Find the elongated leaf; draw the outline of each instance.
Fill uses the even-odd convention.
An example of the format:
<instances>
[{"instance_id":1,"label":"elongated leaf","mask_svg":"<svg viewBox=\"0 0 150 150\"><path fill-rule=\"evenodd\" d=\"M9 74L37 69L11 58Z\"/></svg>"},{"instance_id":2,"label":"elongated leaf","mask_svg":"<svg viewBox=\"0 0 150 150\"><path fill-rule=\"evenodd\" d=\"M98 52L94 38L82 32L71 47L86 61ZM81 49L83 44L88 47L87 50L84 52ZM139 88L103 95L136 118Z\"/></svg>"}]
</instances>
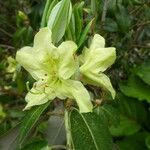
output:
<instances>
[{"instance_id":1,"label":"elongated leaf","mask_svg":"<svg viewBox=\"0 0 150 150\"><path fill-rule=\"evenodd\" d=\"M74 8L73 13L74 11L75 21L75 32L77 43L79 39L79 37L80 37L83 25L83 8L84 2L82 2L80 3L75 5Z\"/></svg>"},{"instance_id":2,"label":"elongated leaf","mask_svg":"<svg viewBox=\"0 0 150 150\"><path fill-rule=\"evenodd\" d=\"M67 40L71 40L75 42L76 41L75 32L75 19L74 14L72 14L70 22L66 30L65 35L65 39Z\"/></svg>"},{"instance_id":3,"label":"elongated leaf","mask_svg":"<svg viewBox=\"0 0 150 150\"><path fill-rule=\"evenodd\" d=\"M48 12L49 8L51 4L51 0L47 0L45 6L45 7L42 18L41 23L41 27L45 27L46 25L46 15Z\"/></svg>"},{"instance_id":4,"label":"elongated leaf","mask_svg":"<svg viewBox=\"0 0 150 150\"><path fill-rule=\"evenodd\" d=\"M104 117L100 117L97 115L93 113L82 113L84 114L79 113L79 111L75 109L73 109L70 114L69 120L70 124L71 133L72 137L72 142L75 150L85 150L83 149L90 150L111 150L113 149L113 145L111 137L108 130L107 123L107 122Z\"/></svg>"},{"instance_id":5,"label":"elongated leaf","mask_svg":"<svg viewBox=\"0 0 150 150\"><path fill-rule=\"evenodd\" d=\"M50 15L49 18L48 22L48 26L52 31L52 40L54 43L58 43L60 39L64 36L65 31L70 20L72 12L72 7L70 1L71 0L63 0L56 4L56 5L52 10Z\"/></svg>"},{"instance_id":6,"label":"elongated leaf","mask_svg":"<svg viewBox=\"0 0 150 150\"><path fill-rule=\"evenodd\" d=\"M46 3L42 18L41 23L41 28L44 27L46 27L48 22L48 19L52 10L54 7L58 2L58 0L52 0L54 1L50 0L47 0Z\"/></svg>"},{"instance_id":7,"label":"elongated leaf","mask_svg":"<svg viewBox=\"0 0 150 150\"><path fill-rule=\"evenodd\" d=\"M55 5L58 3L58 0L53 0L47 12L46 17L46 25L47 25L50 14Z\"/></svg>"},{"instance_id":8,"label":"elongated leaf","mask_svg":"<svg viewBox=\"0 0 150 150\"><path fill-rule=\"evenodd\" d=\"M97 12L97 8L96 10L97 6L96 3L97 5L97 0L92 0L91 3L91 10L93 14L96 14Z\"/></svg>"},{"instance_id":9,"label":"elongated leaf","mask_svg":"<svg viewBox=\"0 0 150 150\"><path fill-rule=\"evenodd\" d=\"M81 35L78 43L78 47L79 47L84 43L87 38L87 34L88 34L91 27L92 23L94 19L92 19L87 25L83 31Z\"/></svg>"},{"instance_id":10,"label":"elongated leaf","mask_svg":"<svg viewBox=\"0 0 150 150\"><path fill-rule=\"evenodd\" d=\"M33 127L38 120L41 115L45 109L49 106L50 102L47 103L39 106L37 106L28 111L27 113L22 121L19 134L18 139L19 146L21 149L22 145L30 132Z\"/></svg>"}]
</instances>

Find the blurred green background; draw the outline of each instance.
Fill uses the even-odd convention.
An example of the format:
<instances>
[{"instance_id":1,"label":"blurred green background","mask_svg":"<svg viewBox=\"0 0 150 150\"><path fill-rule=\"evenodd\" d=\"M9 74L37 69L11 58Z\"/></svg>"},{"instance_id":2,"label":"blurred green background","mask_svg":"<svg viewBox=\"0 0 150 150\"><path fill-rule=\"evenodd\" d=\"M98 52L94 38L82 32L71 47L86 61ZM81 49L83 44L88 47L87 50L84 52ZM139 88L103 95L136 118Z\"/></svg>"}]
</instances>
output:
<instances>
[{"instance_id":1,"label":"blurred green background","mask_svg":"<svg viewBox=\"0 0 150 150\"><path fill-rule=\"evenodd\" d=\"M117 93L116 100L108 106L104 104L102 111L108 111L107 116L109 119L109 123L110 131L116 144L116 149L125 150L150 150L150 118L149 120L150 112L150 4L149 0L107 0L107 4L105 0L85 0L83 17L83 29L89 21L93 18L95 19L88 33L87 37L92 37L94 33L98 33L105 37L106 41L106 46L112 46L117 48L117 59L114 65L105 73L109 74L114 87ZM26 114L21 110L24 108L25 104L24 98L27 91L26 86L27 81L33 82L33 80L29 74L18 66L15 57L16 51L20 48L26 45L32 45L34 35L39 29L42 15L45 4L45 0L6 0L4 1L0 1L0 142L9 135L11 129L17 127L22 118ZM30 144L33 146L41 142L41 145L46 143L45 130L47 127L47 122L45 118L39 123L37 129L33 131L31 141L27 143L26 149L30 149ZM72 0L73 5L82 2L79 0ZM88 43L87 39L84 43ZM98 92L96 88L94 92Z\"/></svg>"}]
</instances>

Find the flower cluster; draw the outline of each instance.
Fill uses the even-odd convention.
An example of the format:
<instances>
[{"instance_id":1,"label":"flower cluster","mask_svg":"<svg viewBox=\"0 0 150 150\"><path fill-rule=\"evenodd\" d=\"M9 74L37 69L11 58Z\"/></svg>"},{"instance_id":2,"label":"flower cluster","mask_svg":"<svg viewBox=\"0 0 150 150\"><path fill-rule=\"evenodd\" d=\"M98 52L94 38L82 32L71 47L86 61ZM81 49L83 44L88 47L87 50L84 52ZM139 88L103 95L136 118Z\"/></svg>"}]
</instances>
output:
<instances>
[{"instance_id":1,"label":"flower cluster","mask_svg":"<svg viewBox=\"0 0 150 150\"><path fill-rule=\"evenodd\" d=\"M98 86L108 90L111 94L114 99L115 93L113 88L109 79L103 72L114 63L116 57L115 48L111 47L105 49L105 42L104 38L97 34L94 37L89 48L84 48L83 53L78 56L76 55L77 45L72 41L66 41L62 43L57 47L53 45L51 38L51 34L50 28L46 27L41 29L35 36L33 47L26 46L22 48L18 51L16 55L16 59L31 75L36 81L33 85L32 89L28 93L25 98L27 102L25 109L29 109L31 107L35 105L39 105L45 103L50 100L57 98L62 99L70 98L68 99L75 99L79 107L80 113L91 112L93 107L90 98L90 96L83 84L89 84ZM77 78L77 76L82 76L82 78Z\"/></svg>"}]
</instances>

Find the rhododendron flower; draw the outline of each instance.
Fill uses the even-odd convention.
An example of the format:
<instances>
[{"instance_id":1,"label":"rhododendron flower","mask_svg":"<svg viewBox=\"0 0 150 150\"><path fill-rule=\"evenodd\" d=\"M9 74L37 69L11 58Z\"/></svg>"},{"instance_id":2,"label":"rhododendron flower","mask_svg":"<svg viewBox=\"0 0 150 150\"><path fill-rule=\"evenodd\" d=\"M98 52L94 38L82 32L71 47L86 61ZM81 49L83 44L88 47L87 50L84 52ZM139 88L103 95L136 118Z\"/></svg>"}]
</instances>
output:
<instances>
[{"instance_id":1,"label":"rhododendron flower","mask_svg":"<svg viewBox=\"0 0 150 150\"><path fill-rule=\"evenodd\" d=\"M74 74L78 68L78 64L76 60L75 54L77 47L75 43L71 41L67 41L62 43L60 46L56 47L52 44L51 36L51 32L49 28L45 27L47 28L43 28L35 35L33 48L28 46L22 48L18 51L16 55L16 59L18 62L20 64L27 70L36 81L31 89L26 96L25 99L27 102L25 109L29 109L31 107L35 105L39 105L45 103L49 100L52 100L57 97L61 99L67 99L65 98L75 99L79 107L81 113L82 112L91 112L93 107L90 98L89 94L85 87L84 87L80 81L76 81L71 79L71 78Z\"/></svg>"},{"instance_id":2,"label":"rhododendron flower","mask_svg":"<svg viewBox=\"0 0 150 150\"><path fill-rule=\"evenodd\" d=\"M103 72L109 67L113 64L116 58L116 52L114 47L111 47L105 48L105 39L101 36L97 34L96 34L93 39L89 48L90 49L86 48L84 49L82 54L80 57L82 65L81 64L80 71L82 75L82 80L86 83L93 85L98 86L110 92L113 98L115 97L115 92L111 84L110 80Z\"/></svg>"}]
</instances>

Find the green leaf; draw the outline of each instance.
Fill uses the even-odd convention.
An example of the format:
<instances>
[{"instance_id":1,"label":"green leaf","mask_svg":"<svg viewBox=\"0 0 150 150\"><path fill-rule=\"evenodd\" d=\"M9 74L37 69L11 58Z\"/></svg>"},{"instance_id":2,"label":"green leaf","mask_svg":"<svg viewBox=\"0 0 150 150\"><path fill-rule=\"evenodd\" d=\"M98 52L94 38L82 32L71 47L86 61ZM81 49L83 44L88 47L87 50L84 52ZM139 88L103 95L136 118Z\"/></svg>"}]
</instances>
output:
<instances>
[{"instance_id":1,"label":"green leaf","mask_svg":"<svg viewBox=\"0 0 150 150\"><path fill-rule=\"evenodd\" d=\"M101 117L101 115L104 115L108 121L109 125L113 125L111 124L116 125L119 123L119 118L120 120L118 113L119 115L119 113L116 108L109 104L110 105L106 104L102 105L104 106L100 106L95 109L94 112Z\"/></svg>"},{"instance_id":2,"label":"green leaf","mask_svg":"<svg viewBox=\"0 0 150 150\"><path fill-rule=\"evenodd\" d=\"M78 43L82 30L83 26L83 7L84 3L83 1L79 3L76 3L73 7L73 11L70 22L67 28L65 35L65 39L67 40L71 40L77 43Z\"/></svg>"},{"instance_id":3,"label":"green leaf","mask_svg":"<svg viewBox=\"0 0 150 150\"><path fill-rule=\"evenodd\" d=\"M87 39L87 35L89 32L92 24L94 20L93 18L87 25L83 31L79 39L78 46L78 47L82 46L82 45L85 41Z\"/></svg>"},{"instance_id":4,"label":"green leaf","mask_svg":"<svg viewBox=\"0 0 150 150\"><path fill-rule=\"evenodd\" d=\"M46 2L43 14L41 22L41 28L46 26L46 18L48 11L51 6L52 1L50 0L46 0Z\"/></svg>"},{"instance_id":5,"label":"green leaf","mask_svg":"<svg viewBox=\"0 0 150 150\"><path fill-rule=\"evenodd\" d=\"M84 114L79 113L79 111L75 109L73 109L70 113L69 119L71 132L72 138L72 142L75 150L84 150L82 149L91 150L112 150L113 145L111 137L108 130L107 123L107 122L104 117L100 117L94 113L82 113Z\"/></svg>"},{"instance_id":6,"label":"green leaf","mask_svg":"<svg viewBox=\"0 0 150 150\"><path fill-rule=\"evenodd\" d=\"M52 40L54 43L58 43L63 36L64 36L65 32L66 29L70 21L71 16L72 12L72 7L70 1L71 0L63 0L61 1L53 8L49 17L48 23L48 27L52 30Z\"/></svg>"},{"instance_id":7,"label":"green leaf","mask_svg":"<svg viewBox=\"0 0 150 150\"><path fill-rule=\"evenodd\" d=\"M125 116L122 116L121 114L120 119L120 124L117 126L112 126L110 127L110 131L113 136L126 136L131 135L135 133L141 129L141 125L136 122L137 121L131 120Z\"/></svg>"},{"instance_id":8,"label":"green leaf","mask_svg":"<svg viewBox=\"0 0 150 150\"><path fill-rule=\"evenodd\" d=\"M104 30L108 31L109 32L117 32L118 30L118 26L116 22L112 19L110 18L106 18L104 26Z\"/></svg>"},{"instance_id":9,"label":"green leaf","mask_svg":"<svg viewBox=\"0 0 150 150\"><path fill-rule=\"evenodd\" d=\"M131 19L127 11L124 6L122 6L122 5L118 7L118 11L115 13L116 21L118 25L118 27L120 30L120 32L127 33L125 32L129 31L131 24Z\"/></svg>"},{"instance_id":10,"label":"green leaf","mask_svg":"<svg viewBox=\"0 0 150 150\"><path fill-rule=\"evenodd\" d=\"M150 85L150 63L145 63L147 64L144 64L136 69L135 70L135 74L140 77L140 79L144 81L146 84Z\"/></svg>"},{"instance_id":11,"label":"green leaf","mask_svg":"<svg viewBox=\"0 0 150 150\"><path fill-rule=\"evenodd\" d=\"M150 149L150 133L146 138L145 142L148 149Z\"/></svg>"},{"instance_id":12,"label":"green leaf","mask_svg":"<svg viewBox=\"0 0 150 150\"><path fill-rule=\"evenodd\" d=\"M47 145L48 145L47 141L42 140L38 140L38 141L33 142L25 146L24 148L18 150L42 150L43 149L44 150L45 147L45 150L49 150L47 149L49 148L46 149Z\"/></svg>"},{"instance_id":13,"label":"green leaf","mask_svg":"<svg viewBox=\"0 0 150 150\"><path fill-rule=\"evenodd\" d=\"M120 84L119 88L120 87L121 92L127 96L139 99L140 100L147 100L149 103L150 99L150 87L146 84L140 80L141 79L137 77L133 75L131 76L130 76L126 84L122 84L124 83Z\"/></svg>"},{"instance_id":14,"label":"green leaf","mask_svg":"<svg viewBox=\"0 0 150 150\"><path fill-rule=\"evenodd\" d=\"M116 11L118 5L118 1L116 0L110 0L107 7L108 7L108 12L110 12L110 14L114 14ZM102 9L104 7L104 3L103 2L103 6ZM101 9L101 11L102 11L102 10Z\"/></svg>"},{"instance_id":15,"label":"green leaf","mask_svg":"<svg viewBox=\"0 0 150 150\"><path fill-rule=\"evenodd\" d=\"M0 137L6 133L7 133L7 130L8 132L11 128L11 124L5 121L6 122L0 123Z\"/></svg>"},{"instance_id":16,"label":"green leaf","mask_svg":"<svg viewBox=\"0 0 150 150\"><path fill-rule=\"evenodd\" d=\"M126 137L122 140L116 142L119 147L119 150L147 150L146 146L145 145L145 138L146 138L148 133L144 132L140 132L142 133L139 133Z\"/></svg>"},{"instance_id":17,"label":"green leaf","mask_svg":"<svg viewBox=\"0 0 150 150\"><path fill-rule=\"evenodd\" d=\"M91 0L91 11L94 16L96 16L99 12L100 14L100 11L101 1L97 0Z\"/></svg>"},{"instance_id":18,"label":"green leaf","mask_svg":"<svg viewBox=\"0 0 150 150\"><path fill-rule=\"evenodd\" d=\"M23 120L22 121L19 134L18 137L18 143L20 148L21 148L32 128L33 128L35 124L38 120L41 115L45 109L49 106L50 102L47 103L39 106L34 107L28 111Z\"/></svg>"},{"instance_id":19,"label":"green leaf","mask_svg":"<svg viewBox=\"0 0 150 150\"><path fill-rule=\"evenodd\" d=\"M46 16L46 25L47 25L50 14L55 5L58 3L58 0L53 0L51 3L50 7L48 9Z\"/></svg>"},{"instance_id":20,"label":"green leaf","mask_svg":"<svg viewBox=\"0 0 150 150\"><path fill-rule=\"evenodd\" d=\"M144 106L142 102L138 101L135 99L134 99L127 97L123 96L125 95L119 94L117 96L118 106L117 108L119 112L125 116L126 116L132 120L138 120L136 121L140 123L140 124L146 121L147 119L147 113Z\"/></svg>"},{"instance_id":21,"label":"green leaf","mask_svg":"<svg viewBox=\"0 0 150 150\"><path fill-rule=\"evenodd\" d=\"M74 12L75 22L75 30L76 40L78 41L76 41L78 44L79 37L80 37L83 25L83 8L84 2L82 2L80 3L75 5L74 7L73 14Z\"/></svg>"},{"instance_id":22,"label":"green leaf","mask_svg":"<svg viewBox=\"0 0 150 150\"><path fill-rule=\"evenodd\" d=\"M11 118L20 118L24 116L25 112L21 111L23 110L14 109L10 109L9 111L8 109L8 113Z\"/></svg>"},{"instance_id":23,"label":"green leaf","mask_svg":"<svg viewBox=\"0 0 150 150\"><path fill-rule=\"evenodd\" d=\"M135 133L141 129L141 124L145 122L147 119L147 113L145 109L145 108L141 102L131 98L126 97L121 94L118 94L117 97L116 102L117 100L117 105L114 107L116 107L118 111L118 115L120 115L120 123L118 122L119 123L115 125L115 124L110 127L110 132L111 130L112 135L117 136L122 136L131 135Z\"/></svg>"},{"instance_id":24,"label":"green leaf","mask_svg":"<svg viewBox=\"0 0 150 150\"><path fill-rule=\"evenodd\" d=\"M22 45L23 46L24 45L28 45L32 43L33 37L33 30L31 26L27 27L23 27L18 29L13 35L13 43L16 47L20 47Z\"/></svg>"},{"instance_id":25,"label":"green leaf","mask_svg":"<svg viewBox=\"0 0 150 150\"><path fill-rule=\"evenodd\" d=\"M65 35L65 39L68 40L76 41L75 32L75 19L73 14L72 14L70 22L66 30Z\"/></svg>"}]
</instances>

